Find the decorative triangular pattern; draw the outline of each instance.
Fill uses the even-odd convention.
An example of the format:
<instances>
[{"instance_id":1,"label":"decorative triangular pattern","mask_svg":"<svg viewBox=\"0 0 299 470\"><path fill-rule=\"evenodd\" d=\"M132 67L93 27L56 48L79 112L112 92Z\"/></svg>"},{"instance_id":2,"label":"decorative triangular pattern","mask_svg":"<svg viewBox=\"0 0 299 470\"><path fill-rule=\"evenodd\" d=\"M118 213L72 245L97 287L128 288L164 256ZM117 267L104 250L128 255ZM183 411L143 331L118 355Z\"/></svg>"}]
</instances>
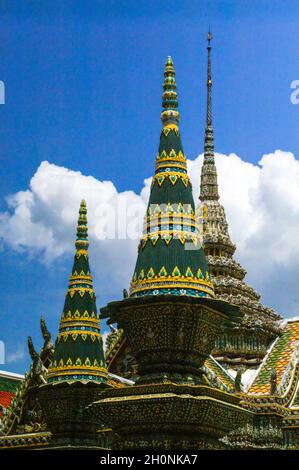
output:
<instances>
[{"instance_id":1,"label":"decorative triangular pattern","mask_svg":"<svg viewBox=\"0 0 299 470\"><path fill-rule=\"evenodd\" d=\"M201 296L214 296L213 286L207 274L207 266L204 253L200 243L200 237L195 217L195 211L191 183L187 173L187 165L181 141L178 125L180 119L178 108L175 75L172 59L169 57L166 62L164 73L163 98L161 118L163 125L156 162L155 174L152 181L150 197L145 219L143 233L139 247L138 256L130 290L131 296L166 294ZM195 274L199 269L202 274L200 280Z\"/></svg>"},{"instance_id":2,"label":"decorative triangular pattern","mask_svg":"<svg viewBox=\"0 0 299 470\"><path fill-rule=\"evenodd\" d=\"M86 371L88 369L88 380L100 382L106 381L107 371L104 366L105 365L102 338L100 332L99 317L97 312L96 301L88 260L87 215L86 202L82 201L79 212L79 217L77 231L76 252L71 276L60 323L59 333L56 339L54 357L48 372L48 381L53 382L63 380L77 380L81 378L87 379Z\"/></svg>"}]
</instances>

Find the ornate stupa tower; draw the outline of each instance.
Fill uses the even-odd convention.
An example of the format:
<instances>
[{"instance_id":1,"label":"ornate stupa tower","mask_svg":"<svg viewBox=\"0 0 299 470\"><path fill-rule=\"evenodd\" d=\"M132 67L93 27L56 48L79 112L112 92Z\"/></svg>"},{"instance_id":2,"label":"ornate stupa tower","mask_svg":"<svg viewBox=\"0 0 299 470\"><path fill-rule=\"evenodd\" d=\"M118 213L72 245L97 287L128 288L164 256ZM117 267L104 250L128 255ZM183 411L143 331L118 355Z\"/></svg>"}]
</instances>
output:
<instances>
[{"instance_id":1,"label":"ornate stupa tower","mask_svg":"<svg viewBox=\"0 0 299 470\"><path fill-rule=\"evenodd\" d=\"M150 197L129 296L118 302L111 302L101 310L103 318L108 318L108 324L116 323L122 329L137 363L138 377L134 386L103 392L99 401L90 406L90 415L95 416L115 433L114 449L187 449L224 447L217 439L224 434L230 423L245 422L248 418L239 406L239 397L227 394L213 387L205 373L204 364L212 349L217 335L225 323L239 321L238 308L220 300L215 300L213 286L210 279L195 217L194 203L178 126L179 117L175 75L172 59L167 57L164 73L163 98L161 119L163 124Z\"/></svg>"},{"instance_id":2,"label":"ornate stupa tower","mask_svg":"<svg viewBox=\"0 0 299 470\"><path fill-rule=\"evenodd\" d=\"M210 31L208 35L207 99L206 122L204 145L204 158L201 172L200 199L199 211L203 221L203 241L209 269L214 286L216 297L240 306L240 310L244 315L242 324L233 328L226 328L224 334L217 339L213 354L218 361L230 367L238 367L242 365L246 367L256 367L262 360L271 342L276 337L279 330L278 322L280 318L273 309L263 306L260 302L260 295L243 281L247 271L233 258L236 248L232 242L229 235L225 211L219 200L219 195L214 152L214 139L212 121L212 84L211 61L211 44L212 36Z\"/></svg>"},{"instance_id":3,"label":"ornate stupa tower","mask_svg":"<svg viewBox=\"0 0 299 470\"><path fill-rule=\"evenodd\" d=\"M83 199L80 206L77 230L76 251L71 275L60 322L59 331L55 344L54 355L47 374L47 384L40 387L39 396L49 429L53 434L51 446L63 447L72 446L80 447L102 448L96 431L99 426L96 420L86 419L85 408L94 401L106 386L107 374L105 363L102 339L100 331L99 316L97 312L95 293L93 289L93 281L89 266L88 249L89 244L88 239L87 214L86 204Z\"/></svg>"},{"instance_id":4,"label":"ornate stupa tower","mask_svg":"<svg viewBox=\"0 0 299 470\"><path fill-rule=\"evenodd\" d=\"M106 381L107 375L104 356L102 339L100 331L99 318L96 305L96 297L93 288L93 281L89 266L88 249L89 244L88 239L87 214L86 204L83 199L80 206L77 230L76 251L73 266L60 323L59 332L56 340L53 360L48 372L48 382L52 383L64 380L87 380L101 383Z\"/></svg>"},{"instance_id":5,"label":"ornate stupa tower","mask_svg":"<svg viewBox=\"0 0 299 470\"><path fill-rule=\"evenodd\" d=\"M155 165L155 173L153 178L142 238L140 242L135 270L130 289L130 296L138 296L164 294L187 295L199 297L214 296L213 286L210 280L204 253L200 243L191 184L187 171L187 164L182 145L179 128L179 115L174 66L170 56L165 63L161 120L163 125L160 137L160 143Z\"/></svg>"}]
</instances>

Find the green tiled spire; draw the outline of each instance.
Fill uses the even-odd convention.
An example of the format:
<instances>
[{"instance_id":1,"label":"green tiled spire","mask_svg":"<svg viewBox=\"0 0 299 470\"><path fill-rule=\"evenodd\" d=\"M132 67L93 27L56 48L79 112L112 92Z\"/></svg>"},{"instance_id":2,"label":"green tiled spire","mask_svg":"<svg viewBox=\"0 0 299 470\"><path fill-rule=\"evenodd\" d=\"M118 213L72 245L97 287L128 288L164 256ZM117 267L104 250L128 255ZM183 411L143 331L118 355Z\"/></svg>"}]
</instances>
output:
<instances>
[{"instance_id":1,"label":"green tiled spire","mask_svg":"<svg viewBox=\"0 0 299 470\"><path fill-rule=\"evenodd\" d=\"M59 333L56 339L54 357L49 369L48 378L49 382L65 380L84 380L101 382L105 381L107 376L99 320L96 305L96 298L89 266L88 251L89 244L88 239L87 214L86 204L83 199L80 206L77 230L76 251L72 272L70 278L64 306L60 322Z\"/></svg>"},{"instance_id":2,"label":"green tiled spire","mask_svg":"<svg viewBox=\"0 0 299 470\"><path fill-rule=\"evenodd\" d=\"M152 183L148 207L145 219L143 234L140 242L137 261L130 290L130 296L137 296L163 294L168 294L198 296L214 296L213 287L209 277L204 252L201 246L196 222L191 183L187 173L186 158L184 154L178 125L180 116L179 115L174 66L171 57L167 57L164 73L163 97L161 118L163 126L160 138L159 150L156 159L156 168Z\"/></svg>"}]
</instances>

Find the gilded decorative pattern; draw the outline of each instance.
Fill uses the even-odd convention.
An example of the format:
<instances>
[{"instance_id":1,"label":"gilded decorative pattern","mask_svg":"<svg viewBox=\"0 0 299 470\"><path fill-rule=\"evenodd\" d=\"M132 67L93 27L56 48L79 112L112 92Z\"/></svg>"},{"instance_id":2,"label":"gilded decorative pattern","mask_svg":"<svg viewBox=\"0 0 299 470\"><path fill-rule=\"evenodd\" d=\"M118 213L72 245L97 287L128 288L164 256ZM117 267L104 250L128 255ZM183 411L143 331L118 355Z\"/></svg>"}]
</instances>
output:
<instances>
[{"instance_id":1,"label":"gilded decorative pattern","mask_svg":"<svg viewBox=\"0 0 299 470\"><path fill-rule=\"evenodd\" d=\"M143 248L149 239L154 246L157 242L161 238L167 245L174 239L179 240L183 246L187 242L192 242L195 247L200 246L200 241L198 235L193 232L189 231L179 230L160 230L156 231L152 230L152 231L141 236L140 244Z\"/></svg>"},{"instance_id":2,"label":"gilded decorative pattern","mask_svg":"<svg viewBox=\"0 0 299 470\"><path fill-rule=\"evenodd\" d=\"M107 371L104 367L105 363L102 341L100 331L99 318L97 314L96 302L96 298L89 266L88 255L88 248L89 244L87 236L88 232L87 223L87 211L85 201L82 201L79 212L79 217L77 229L76 251L73 268L69 281L69 286L67 291L65 303L60 323L59 333L56 340L54 356L48 372L48 381L52 383L64 377L67 380L74 379L78 379L81 375L90 379L104 381L107 376Z\"/></svg>"},{"instance_id":3,"label":"gilded decorative pattern","mask_svg":"<svg viewBox=\"0 0 299 470\"><path fill-rule=\"evenodd\" d=\"M157 204L149 206L147 212L147 220L152 217L159 216L181 216L189 215L195 217L195 212L191 204L183 204L179 203L174 204L166 203Z\"/></svg>"},{"instance_id":4,"label":"gilded decorative pattern","mask_svg":"<svg viewBox=\"0 0 299 470\"><path fill-rule=\"evenodd\" d=\"M196 290L200 292L204 292L208 295L213 296L213 286L208 276L208 272L204 278L200 267L195 275L189 267L183 276L178 267L174 268L171 274L167 273L166 269L163 266L160 271L156 275L152 267L146 274L142 271L139 274L135 273L130 287L131 295L139 291L152 290L159 289L167 288L190 289Z\"/></svg>"},{"instance_id":5,"label":"gilded decorative pattern","mask_svg":"<svg viewBox=\"0 0 299 470\"><path fill-rule=\"evenodd\" d=\"M156 182L160 187L167 178L170 181L172 185L176 184L178 180L182 181L182 182L186 188L189 185L191 188L192 186L191 182L188 176L184 172L174 171L162 171L158 173L156 173L153 177L152 184L152 188Z\"/></svg>"}]
</instances>

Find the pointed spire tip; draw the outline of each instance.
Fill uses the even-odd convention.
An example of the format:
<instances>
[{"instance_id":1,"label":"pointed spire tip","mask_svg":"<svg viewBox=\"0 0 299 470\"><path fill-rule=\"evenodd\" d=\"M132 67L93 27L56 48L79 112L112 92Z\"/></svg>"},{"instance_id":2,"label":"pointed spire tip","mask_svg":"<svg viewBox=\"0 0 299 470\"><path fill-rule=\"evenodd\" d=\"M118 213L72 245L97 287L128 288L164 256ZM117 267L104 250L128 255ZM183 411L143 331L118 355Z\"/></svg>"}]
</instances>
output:
<instances>
[{"instance_id":1,"label":"pointed spire tip","mask_svg":"<svg viewBox=\"0 0 299 470\"><path fill-rule=\"evenodd\" d=\"M162 108L161 119L164 127L170 124L177 126L179 121L178 103L176 87L175 75L175 71L171 55L170 57L169 55L166 60L164 71L163 98L162 96Z\"/></svg>"},{"instance_id":2,"label":"pointed spire tip","mask_svg":"<svg viewBox=\"0 0 299 470\"><path fill-rule=\"evenodd\" d=\"M207 40L208 40L207 54L208 58L207 69L207 99L206 122L204 145L204 160L201 172L200 199L202 202L208 200L218 200L219 198L217 178L217 173L214 158L214 139L212 121L212 84L211 61L211 48L210 41L212 40L212 36L210 28L209 29Z\"/></svg>"},{"instance_id":3,"label":"pointed spire tip","mask_svg":"<svg viewBox=\"0 0 299 470\"><path fill-rule=\"evenodd\" d=\"M75 245L77 249L87 249L88 247L88 236L87 215L87 210L86 203L85 199L82 199L80 205L79 211L79 215L77 227L77 239Z\"/></svg>"}]
</instances>

